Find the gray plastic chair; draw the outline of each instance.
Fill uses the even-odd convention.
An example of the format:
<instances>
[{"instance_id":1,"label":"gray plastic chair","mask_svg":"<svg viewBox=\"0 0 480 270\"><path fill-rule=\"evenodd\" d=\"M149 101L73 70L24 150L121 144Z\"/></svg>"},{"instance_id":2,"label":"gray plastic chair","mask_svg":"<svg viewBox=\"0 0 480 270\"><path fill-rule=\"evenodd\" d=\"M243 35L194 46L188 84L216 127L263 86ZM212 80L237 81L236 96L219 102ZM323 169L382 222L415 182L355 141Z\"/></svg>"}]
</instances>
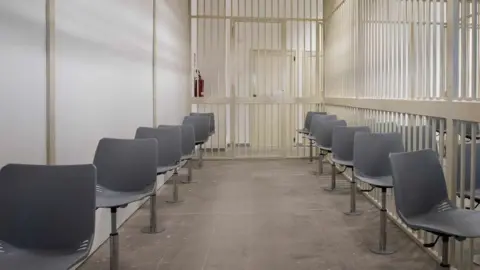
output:
<instances>
[{"instance_id":1,"label":"gray plastic chair","mask_svg":"<svg viewBox=\"0 0 480 270\"><path fill-rule=\"evenodd\" d=\"M359 132L370 132L370 128L365 126L345 127L347 126L334 126L332 134L332 145L331 149L332 155L332 169L334 169L336 164L345 166L347 168L351 168L352 170L351 190L350 199L350 211L344 213L347 215L358 215L362 213L356 210L356 195L357 187L355 177L353 171L354 171L354 167L353 163L354 159L354 142L355 134ZM335 170L332 170L332 174L335 174Z\"/></svg>"},{"instance_id":2,"label":"gray plastic chair","mask_svg":"<svg viewBox=\"0 0 480 270\"><path fill-rule=\"evenodd\" d=\"M95 226L95 200L96 168L92 165L51 166L10 164L3 167L0 171L0 227L0 269L45 270L63 270L71 268L86 258L90 252L94 236Z\"/></svg>"},{"instance_id":3,"label":"gray plastic chair","mask_svg":"<svg viewBox=\"0 0 480 270\"><path fill-rule=\"evenodd\" d=\"M209 136L213 136L211 135L215 134L215 120L214 113L190 113L190 116L208 116L209 118Z\"/></svg>"},{"instance_id":4,"label":"gray plastic chair","mask_svg":"<svg viewBox=\"0 0 480 270\"><path fill-rule=\"evenodd\" d=\"M380 234L378 246L370 249L373 253L384 255L392 254L394 251L387 248L386 226L387 222L386 195L387 189L393 188L393 182L389 157L389 153L395 153L404 152L401 133L356 133L354 140L354 156L353 160L354 168L354 175L356 179L368 184L373 188L381 188L380 219Z\"/></svg>"},{"instance_id":5,"label":"gray plastic chair","mask_svg":"<svg viewBox=\"0 0 480 270\"><path fill-rule=\"evenodd\" d=\"M163 175L171 171L175 172L179 168L182 155L182 143L181 126L168 126L156 128L142 127L138 128L135 137L137 139L153 138L157 140L157 152L158 156L157 161L157 175ZM174 187L173 190L173 200L168 202L174 203L179 202L178 195L177 177L172 177ZM152 194L150 198L151 200L151 214L156 211L155 204L156 204L155 200L156 194Z\"/></svg>"},{"instance_id":6,"label":"gray plastic chair","mask_svg":"<svg viewBox=\"0 0 480 270\"><path fill-rule=\"evenodd\" d=\"M192 167L193 167L192 160L194 156L195 146L195 138L194 127L191 125L181 125L181 138L182 152L181 161L185 161L188 169L188 177L187 181L181 183L193 183L192 180L193 176ZM173 125L159 125L158 128L169 127L173 127Z\"/></svg>"},{"instance_id":7,"label":"gray plastic chair","mask_svg":"<svg viewBox=\"0 0 480 270\"><path fill-rule=\"evenodd\" d=\"M309 135L307 135L307 140L308 138L310 143L309 147L310 161L312 164L313 160L313 144L315 140L314 134L318 128L318 122L321 121L326 121L337 120L337 116L336 115L316 114L312 114L311 118L311 122L309 128ZM321 150L319 154L319 159L323 160L323 156ZM319 167L322 163L320 162Z\"/></svg>"},{"instance_id":8,"label":"gray plastic chair","mask_svg":"<svg viewBox=\"0 0 480 270\"><path fill-rule=\"evenodd\" d=\"M325 120L325 121L313 119L312 125L315 125L314 134L316 145L320 150L319 161L319 174L323 173L323 157L329 153L331 153L332 139L332 135L334 127L341 126L347 126L346 121L342 120ZM331 188L325 188L326 191L331 191L335 190L336 184L336 169L335 164L332 164Z\"/></svg>"},{"instance_id":9,"label":"gray plastic chair","mask_svg":"<svg viewBox=\"0 0 480 270\"><path fill-rule=\"evenodd\" d=\"M420 151L403 153L394 153L390 154L390 161L393 179L395 201L397 213L402 221L409 227L414 230L424 230L438 236L435 242L424 244L427 247L433 247L441 236L443 245L441 267L449 267L448 255L449 251L448 243L450 237L455 237L457 241L462 241L468 238L476 238L480 237L480 212L472 210L459 209L451 203L448 197L447 189L442 167L439 161L437 153L430 149Z\"/></svg>"},{"instance_id":10,"label":"gray plastic chair","mask_svg":"<svg viewBox=\"0 0 480 270\"><path fill-rule=\"evenodd\" d=\"M116 216L118 208L122 208L133 202L138 201L150 196L156 192L157 165L157 139L137 139L133 140L121 139L108 139L104 138L99 141L94 158L94 163L97 168L97 184L96 203L98 208L109 208L111 212L110 255L110 269L115 270L119 269L119 248ZM155 214L150 220L150 225L157 223ZM153 228L149 228L147 233Z\"/></svg>"},{"instance_id":11,"label":"gray plastic chair","mask_svg":"<svg viewBox=\"0 0 480 270\"><path fill-rule=\"evenodd\" d=\"M201 169L203 162L203 145L208 141L210 134L209 128L210 118L209 116L201 115L196 115L194 116L185 116L183 121L183 125L192 125L194 128L196 142L194 144L199 146L199 157L198 164Z\"/></svg>"},{"instance_id":12,"label":"gray plastic chair","mask_svg":"<svg viewBox=\"0 0 480 270\"><path fill-rule=\"evenodd\" d=\"M310 132L310 128L311 124L312 116L316 114L321 115L325 115L328 113L324 112L310 111L308 112L307 113L305 119L304 126L302 129L298 129L297 132L299 132L301 134L308 135Z\"/></svg>"}]
</instances>

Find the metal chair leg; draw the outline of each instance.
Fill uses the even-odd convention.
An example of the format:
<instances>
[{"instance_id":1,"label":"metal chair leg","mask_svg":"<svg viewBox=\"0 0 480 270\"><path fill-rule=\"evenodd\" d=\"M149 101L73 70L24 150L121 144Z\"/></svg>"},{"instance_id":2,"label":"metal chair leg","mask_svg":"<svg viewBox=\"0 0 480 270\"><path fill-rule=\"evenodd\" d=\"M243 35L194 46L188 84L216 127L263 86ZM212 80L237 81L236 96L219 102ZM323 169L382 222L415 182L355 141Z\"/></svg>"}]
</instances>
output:
<instances>
[{"instance_id":1,"label":"metal chair leg","mask_svg":"<svg viewBox=\"0 0 480 270\"><path fill-rule=\"evenodd\" d=\"M373 247L369 249L373 253L381 255L389 255L395 253L395 251L387 248L387 235L386 230L387 220L386 199L386 188L381 188L381 199L380 220L380 234L378 247Z\"/></svg>"},{"instance_id":2,"label":"metal chair leg","mask_svg":"<svg viewBox=\"0 0 480 270\"><path fill-rule=\"evenodd\" d=\"M332 168L331 177L331 186L323 189L326 191L334 191L336 188L336 168L335 163L332 163L331 168Z\"/></svg>"},{"instance_id":3,"label":"metal chair leg","mask_svg":"<svg viewBox=\"0 0 480 270\"><path fill-rule=\"evenodd\" d=\"M119 242L117 228L117 208L112 208L110 209L111 213L111 223L110 244L110 270L118 270L119 268Z\"/></svg>"},{"instance_id":4,"label":"metal chair leg","mask_svg":"<svg viewBox=\"0 0 480 270\"><path fill-rule=\"evenodd\" d=\"M322 173L323 175L323 156L321 153L317 156L319 157L318 160L318 175L319 177Z\"/></svg>"},{"instance_id":5,"label":"metal chair leg","mask_svg":"<svg viewBox=\"0 0 480 270\"><path fill-rule=\"evenodd\" d=\"M442 257L440 265L440 267L445 269L449 269L450 265L449 260L449 237L447 236L442 236Z\"/></svg>"},{"instance_id":6,"label":"metal chair leg","mask_svg":"<svg viewBox=\"0 0 480 270\"><path fill-rule=\"evenodd\" d=\"M198 167L201 168L203 167L203 146L201 143L199 146L199 156Z\"/></svg>"},{"instance_id":7,"label":"metal chair leg","mask_svg":"<svg viewBox=\"0 0 480 270\"><path fill-rule=\"evenodd\" d=\"M186 166L187 164L188 172L187 181L181 181L181 183L186 184L197 183L197 181L193 181L193 162L192 160L188 160Z\"/></svg>"},{"instance_id":8,"label":"metal chair leg","mask_svg":"<svg viewBox=\"0 0 480 270\"><path fill-rule=\"evenodd\" d=\"M310 141L309 146L309 162L312 163L313 163L313 142L312 140L308 140Z\"/></svg>"},{"instance_id":9,"label":"metal chair leg","mask_svg":"<svg viewBox=\"0 0 480 270\"><path fill-rule=\"evenodd\" d=\"M153 234L160 233L166 230L162 227L158 228L157 223L156 201L156 194L154 194L150 196L150 222L149 226L142 229L141 232L147 234Z\"/></svg>"},{"instance_id":10,"label":"metal chair leg","mask_svg":"<svg viewBox=\"0 0 480 270\"><path fill-rule=\"evenodd\" d=\"M177 181L177 177L173 176L172 180L173 182L173 189L172 200L166 201L168 203L173 203L171 204L183 202L183 200L180 200L178 194L178 188Z\"/></svg>"},{"instance_id":11,"label":"metal chair leg","mask_svg":"<svg viewBox=\"0 0 480 270\"><path fill-rule=\"evenodd\" d=\"M356 197L357 189L355 177L353 172L354 170L352 167L352 179L351 183L350 202L350 210L351 211L343 213L346 215L353 216L361 215L362 213L362 211L358 211L356 208Z\"/></svg>"}]
</instances>

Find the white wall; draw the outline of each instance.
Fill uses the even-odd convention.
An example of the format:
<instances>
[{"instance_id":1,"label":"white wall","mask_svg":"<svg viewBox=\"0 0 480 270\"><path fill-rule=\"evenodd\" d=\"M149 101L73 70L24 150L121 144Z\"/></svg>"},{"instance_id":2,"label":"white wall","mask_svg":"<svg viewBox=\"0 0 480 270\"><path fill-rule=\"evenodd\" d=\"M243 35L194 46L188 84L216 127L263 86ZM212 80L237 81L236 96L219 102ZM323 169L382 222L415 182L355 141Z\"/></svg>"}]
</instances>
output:
<instances>
[{"instance_id":1,"label":"white wall","mask_svg":"<svg viewBox=\"0 0 480 270\"><path fill-rule=\"evenodd\" d=\"M172 124L181 123L184 115L190 112L187 101L191 94L191 84L193 79L190 74L190 57L189 29L188 0L157 0L157 96L157 112L159 124Z\"/></svg>"},{"instance_id":2,"label":"white wall","mask_svg":"<svg viewBox=\"0 0 480 270\"><path fill-rule=\"evenodd\" d=\"M42 164L46 162L46 135L45 120L46 116L45 95L46 82L45 35L45 1L37 0L26 0L18 1L0 0L0 132L0 166L13 162Z\"/></svg>"},{"instance_id":3,"label":"white wall","mask_svg":"<svg viewBox=\"0 0 480 270\"><path fill-rule=\"evenodd\" d=\"M90 0L63 0L57 2L56 33L56 82L57 158L59 163L74 163L91 162L98 140L103 137L133 138L137 126L152 126L153 117L152 88L152 26L153 14L151 0L147 6L144 1L134 2L127 0L105 0L92 5Z\"/></svg>"},{"instance_id":4,"label":"white wall","mask_svg":"<svg viewBox=\"0 0 480 270\"><path fill-rule=\"evenodd\" d=\"M98 141L104 137L133 138L138 126L153 126L153 1L110 0L98 1L94 4L89 0L56 0L55 57L55 123L56 127L55 142L56 164L92 163ZM45 1L33 0L12 1L0 0L0 124L2 132L0 139L0 166L12 162L35 163L45 164L46 160L46 94ZM190 74L189 66L188 12L187 0L157 0L157 50L157 114L158 124L180 124L187 111L187 97ZM110 228L110 213L106 210L98 210L94 248L107 239ZM140 206L139 202L119 211L118 222L122 223ZM158 178L159 187L164 183L164 177Z\"/></svg>"}]
</instances>

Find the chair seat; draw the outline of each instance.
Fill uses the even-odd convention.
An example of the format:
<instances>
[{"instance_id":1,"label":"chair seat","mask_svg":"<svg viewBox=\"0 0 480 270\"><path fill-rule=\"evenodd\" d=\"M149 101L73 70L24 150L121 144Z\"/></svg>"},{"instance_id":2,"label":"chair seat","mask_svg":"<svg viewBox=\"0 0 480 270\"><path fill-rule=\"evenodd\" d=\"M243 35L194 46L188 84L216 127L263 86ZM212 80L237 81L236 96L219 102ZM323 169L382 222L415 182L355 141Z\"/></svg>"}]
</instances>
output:
<instances>
[{"instance_id":1,"label":"chair seat","mask_svg":"<svg viewBox=\"0 0 480 270\"><path fill-rule=\"evenodd\" d=\"M473 198L476 202L480 202L480 188L478 189L476 189L473 193ZM471 191L466 191L465 190L464 195L466 199L470 199L471 197ZM457 192L457 196L461 197L460 196L460 192Z\"/></svg>"},{"instance_id":2,"label":"chair seat","mask_svg":"<svg viewBox=\"0 0 480 270\"><path fill-rule=\"evenodd\" d=\"M3 252L0 252L0 269L11 269L34 270L62 270L69 269L87 257L88 246L78 251L69 252L65 251L34 251L16 248L3 243L1 245Z\"/></svg>"},{"instance_id":3,"label":"chair seat","mask_svg":"<svg viewBox=\"0 0 480 270\"><path fill-rule=\"evenodd\" d=\"M170 171L172 171L176 169L178 169L179 166L177 165L173 165L169 166L157 167L157 175L165 174L166 173Z\"/></svg>"},{"instance_id":4,"label":"chair seat","mask_svg":"<svg viewBox=\"0 0 480 270\"><path fill-rule=\"evenodd\" d=\"M453 208L445 203L446 204L437 206L435 210L428 213L428 214L412 217L408 219L409 225L414 229L420 229L431 232L433 233L459 237L474 238L480 237L480 216L480 212L469 210Z\"/></svg>"},{"instance_id":5,"label":"chair seat","mask_svg":"<svg viewBox=\"0 0 480 270\"><path fill-rule=\"evenodd\" d=\"M110 190L100 186L97 186L96 201L96 208L105 208L124 207L129 204L133 202L138 201L144 198L149 196L154 193L154 185L151 187L147 187L144 191L126 192L121 192Z\"/></svg>"},{"instance_id":6,"label":"chair seat","mask_svg":"<svg viewBox=\"0 0 480 270\"><path fill-rule=\"evenodd\" d=\"M194 155L195 154L191 154L189 155L185 155L181 157L181 161L184 161L193 159Z\"/></svg>"},{"instance_id":7,"label":"chair seat","mask_svg":"<svg viewBox=\"0 0 480 270\"><path fill-rule=\"evenodd\" d=\"M297 132L301 134L305 134L305 135L309 134L309 131L305 128L301 128L303 129L297 129Z\"/></svg>"},{"instance_id":8,"label":"chair seat","mask_svg":"<svg viewBox=\"0 0 480 270\"><path fill-rule=\"evenodd\" d=\"M355 177L359 180L370 185L374 187L387 188L392 188L393 186L393 180L392 176L391 176L372 177L364 175L358 172L355 172Z\"/></svg>"},{"instance_id":9,"label":"chair seat","mask_svg":"<svg viewBox=\"0 0 480 270\"><path fill-rule=\"evenodd\" d=\"M339 159L332 157L332 162L336 164L341 165L348 167L353 167L353 160L350 161L344 160Z\"/></svg>"},{"instance_id":10,"label":"chair seat","mask_svg":"<svg viewBox=\"0 0 480 270\"><path fill-rule=\"evenodd\" d=\"M331 147L327 147L316 144L314 145L321 150L329 152L331 152L332 148L331 150Z\"/></svg>"}]
</instances>

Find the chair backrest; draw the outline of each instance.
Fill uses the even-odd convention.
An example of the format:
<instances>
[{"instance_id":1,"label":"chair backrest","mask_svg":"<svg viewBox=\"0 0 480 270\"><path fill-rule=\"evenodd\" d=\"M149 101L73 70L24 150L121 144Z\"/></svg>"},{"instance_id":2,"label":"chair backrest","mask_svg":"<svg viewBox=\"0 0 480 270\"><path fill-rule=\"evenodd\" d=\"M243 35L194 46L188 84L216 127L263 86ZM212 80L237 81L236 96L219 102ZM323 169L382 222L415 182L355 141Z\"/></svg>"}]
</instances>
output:
<instances>
[{"instance_id":1,"label":"chair backrest","mask_svg":"<svg viewBox=\"0 0 480 270\"><path fill-rule=\"evenodd\" d=\"M90 249L95 229L96 191L96 169L92 164L86 165L53 166L39 165L30 165L8 164L0 170L0 240L19 248L42 250L63 250L74 251L80 248L81 244L87 243L84 248L86 253Z\"/></svg>"},{"instance_id":2,"label":"chair backrest","mask_svg":"<svg viewBox=\"0 0 480 270\"><path fill-rule=\"evenodd\" d=\"M210 133L209 123L210 121L210 117L202 115L196 115L194 116L185 116L183 122L184 125L191 125L194 127L195 137L196 141L207 141L209 137Z\"/></svg>"},{"instance_id":3,"label":"chair backrest","mask_svg":"<svg viewBox=\"0 0 480 270\"><path fill-rule=\"evenodd\" d=\"M447 190L443 171L436 152L430 149L423 150L412 152L394 153L390 154L390 161L393 179L395 203L399 216L408 224L408 218L427 213L432 211L452 208L448 198Z\"/></svg>"},{"instance_id":4,"label":"chair backrest","mask_svg":"<svg viewBox=\"0 0 480 270\"><path fill-rule=\"evenodd\" d=\"M182 141L181 139L182 151L182 156L189 155L194 151L195 147L195 138L194 127L191 125L181 125L181 133ZM174 127L174 125L159 125L158 128L170 127Z\"/></svg>"},{"instance_id":5,"label":"chair backrest","mask_svg":"<svg viewBox=\"0 0 480 270\"><path fill-rule=\"evenodd\" d=\"M208 116L209 118L209 131L210 133L214 133L215 131L215 120L214 113L190 113L190 116Z\"/></svg>"},{"instance_id":6,"label":"chair backrest","mask_svg":"<svg viewBox=\"0 0 480 270\"><path fill-rule=\"evenodd\" d=\"M157 153L158 145L157 140L152 138L144 139L116 139L104 138L99 141L94 158L94 163L97 168L97 184L109 189L122 192L143 191L155 188L157 173Z\"/></svg>"},{"instance_id":7,"label":"chair backrest","mask_svg":"<svg viewBox=\"0 0 480 270\"><path fill-rule=\"evenodd\" d=\"M354 157L353 155L354 147L354 140L356 132L370 132L370 128L365 126L356 126L352 127L342 126L334 126L332 133L332 154L334 158L345 161L353 161Z\"/></svg>"},{"instance_id":8,"label":"chair backrest","mask_svg":"<svg viewBox=\"0 0 480 270\"><path fill-rule=\"evenodd\" d=\"M330 148L332 145L332 135L334 127L341 126L345 126L347 125L345 120L329 120L327 121L317 121L316 126L317 124L317 129L316 127L315 132L313 135L315 138L316 144L322 147Z\"/></svg>"},{"instance_id":9,"label":"chair backrest","mask_svg":"<svg viewBox=\"0 0 480 270\"><path fill-rule=\"evenodd\" d=\"M390 176L392 175L389 157L390 153L395 153L404 152L404 149L402 141L402 137L400 133L378 133L356 132L354 140L354 168L356 172L359 172L363 175L373 177Z\"/></svg>"},{"instance_id":10,"label":"chair backrest","mask_svg":"<svg viewBox=\"0 0 480 270\"><path fill-rule=\"evenodd\" d=\"M316 131L317 133L318 126L319 128L318 122L323 121L328 121L337 120L337 116L335 115L329 115L313 114L312 117L309 129L310 134L313 135Z\"/></svg>"},{"instance_id":11,"label":"chair backrest","mask_svg":"<svg viewBox=\"0 0 480 270\"><path fill-rule=\"evenodd\" d=\"M328 113L324 112L310 111L308 112L307 113L305 119L304 128L309 131L311 126L312 118L315 115L325 115Z\"/></svg>"},{"instance_id":12,"label":"chair backrest","mask_svg":"<svg viewBox=\"0 0 480 270\"><path fill-rule=\"evenodd\" d=\"M138 128L135 135L135 139L144 139L153 138L157 140L157 155L158 153L157 164L159 166L170 166L175 164L180 161L182 154L182 143L181 126L166 126L157 128L143 127Z\"/></svg>"},{"instance_id":13,"label":"chair backrest","mask_svg":"<svg viewBox=\"0 0 480 270\"><path fill-rule=\"evenodd\" d=\"M470 177L471 171L472 147L471 143L466 143L465 147L465 151L463 156L464 158L464 170L465 180L464 184L465 186L465 190L470 190ZM475 142L474 149L475 147L475 165L474 163L475 169L475 189L480 189L480 142ZM457 150L458 154L457 179L457 190L460 191L461 185L461 159L462 155L460 149L460 144Z\"/></svg>"}]
</instances>

